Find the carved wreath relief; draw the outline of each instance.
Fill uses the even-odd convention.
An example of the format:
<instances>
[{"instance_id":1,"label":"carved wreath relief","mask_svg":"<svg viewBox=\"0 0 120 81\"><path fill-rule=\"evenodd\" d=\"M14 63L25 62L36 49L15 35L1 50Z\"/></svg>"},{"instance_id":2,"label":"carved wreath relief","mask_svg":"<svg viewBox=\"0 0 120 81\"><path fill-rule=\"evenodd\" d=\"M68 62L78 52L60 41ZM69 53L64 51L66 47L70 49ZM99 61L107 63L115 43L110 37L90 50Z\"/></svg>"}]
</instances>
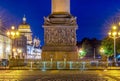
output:
<instances>
[{"instance_id":1,"label":"carved wreath relief","mask_svg":"<svg viewBox=\"0 0 120 81\"><path fill-rule=\"evenodd\" d=\"M75 45L76 43L76 32L74 31L77 31L73 28L45 28L45 41L46 45Z\"/></svg>"}]
</instances>

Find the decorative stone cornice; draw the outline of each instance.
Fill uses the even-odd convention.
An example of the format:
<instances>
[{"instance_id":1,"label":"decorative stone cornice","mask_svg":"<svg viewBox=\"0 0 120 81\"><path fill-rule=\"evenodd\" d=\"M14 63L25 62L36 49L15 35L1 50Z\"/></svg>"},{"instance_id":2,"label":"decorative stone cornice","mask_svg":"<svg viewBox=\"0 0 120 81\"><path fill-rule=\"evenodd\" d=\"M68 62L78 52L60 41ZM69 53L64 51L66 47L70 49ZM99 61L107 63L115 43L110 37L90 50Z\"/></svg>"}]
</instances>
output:
<instances>
[{"instance_id":1,"label":"decorative stone cornice","mask_svg":"<svg viewBox=\"0 0 120 81\"><path fill-rule=\"evenodd\" d=\"M58 14L60 15L56 14L53 14L47 17L44 17L44 26L45 26L49 25L47 26L54 25L59 25L57 24L68 26L73 26L77 25L76 20L77 18L69 14Z\"/></svg>"}]
</instances>

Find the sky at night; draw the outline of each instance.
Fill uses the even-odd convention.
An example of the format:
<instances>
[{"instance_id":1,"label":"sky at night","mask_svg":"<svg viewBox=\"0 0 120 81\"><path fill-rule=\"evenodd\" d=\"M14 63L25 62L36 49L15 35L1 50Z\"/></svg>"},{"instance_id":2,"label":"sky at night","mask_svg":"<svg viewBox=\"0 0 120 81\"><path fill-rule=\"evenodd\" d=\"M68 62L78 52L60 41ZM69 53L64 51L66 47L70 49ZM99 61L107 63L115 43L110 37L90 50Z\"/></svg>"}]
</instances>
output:
<instances>
[{"instance_id":1,"label":"sky at night","mask_svg":"<svg viewBox=\"0 0 120 81\"><path fill-rule=\"evenodd\" d=\"M87 37L91 38L96 37L94 38L102 39L107 34L106 32L108 31L108 27L105 27L104 24L106 24L105 22L120 12L120 0L71 0L71 13L72 15L77 17L77 21L79 28L78 26L77 35L77 39L79 42L82 38ZM33 32L33 36L36 36L40 38L42 46L43 44L44 38L44 34L42 26L44 21L43 18L44 16L48 16L51 12L51 0L0 0L0 17L5 25L7 26L5 27L9 27L12 25L18 26L22 21L22 18L25 13L27 20L27 22L30 24L32 32Z\"/></svg>"}]
</instances>

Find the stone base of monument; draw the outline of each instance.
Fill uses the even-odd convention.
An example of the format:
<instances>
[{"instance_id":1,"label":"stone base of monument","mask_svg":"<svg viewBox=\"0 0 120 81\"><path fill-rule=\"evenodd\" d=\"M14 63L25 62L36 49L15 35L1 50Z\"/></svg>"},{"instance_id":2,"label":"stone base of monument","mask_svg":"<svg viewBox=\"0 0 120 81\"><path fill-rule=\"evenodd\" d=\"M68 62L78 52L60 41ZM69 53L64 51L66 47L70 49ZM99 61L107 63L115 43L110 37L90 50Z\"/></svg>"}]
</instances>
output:
<instances>
[{"instance_id":1,"label":"stone base of monument","mask_svg":"<svg viewBox=\"0 0 120 81\"><path fill-rule=\"evenodd\" d=\"M52 47L48 46L44 46L42 52L42 60L47 61L71 61L78 60L78 53L76 47L76 46L71 47L69 46L55 46L57 47L51 46Z\"/></svg>"},{"instance_id":2,"label":"stone base of monument","mask_svg":"<svg viewBox=\"0 0 120 81\"><path fill-rule=\"evenodd\" d=\"M54 61L71 61L78 60L78 53L77 49L78 49L76 45L76 30L78 27L76 20L76 17L72 16L69 11L70 11L69 8L69 2L71 1L67 0L64 0L66 1L62 0L62 4L58 2L61 2L61 0L54 0L53 3L53 8L52 6L53 10L51 11L53 11L49 16L45 17L44 18L44 26L43 24L44 32L44 41L45 45L42 48L42 60L45 61L51 61L51 63ZM56 6L58 4L58 5L60 4L60 7Z\"/></svg>"}]
</instances>

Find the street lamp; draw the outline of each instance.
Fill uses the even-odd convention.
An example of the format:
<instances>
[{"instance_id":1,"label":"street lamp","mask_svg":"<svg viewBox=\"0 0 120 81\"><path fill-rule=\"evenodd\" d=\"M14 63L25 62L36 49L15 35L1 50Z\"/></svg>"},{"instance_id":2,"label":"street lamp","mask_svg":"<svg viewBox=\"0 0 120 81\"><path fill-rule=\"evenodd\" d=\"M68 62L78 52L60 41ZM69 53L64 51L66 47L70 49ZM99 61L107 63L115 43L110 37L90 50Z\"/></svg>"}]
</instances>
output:
<instances>
[{"instance_id":1,"label":"street lamp","mask_svg":"<svg viewBox=\"0 0 120 81\"><path fill-rule=\"evenodd\" d=\"M100 48L100 52L102 57L102 60L105 60L105 54L104 56L105 50L102 48Z\"/></svg>"},{"instance_id":2,"label":"street lamp","mask_svg":"<svg viewBox=\"0 0 120 81\"><path fill-rule=\"evenodd\" d=\"M101 53L104 53L104 49L102 47L100 50Z\"/></svg>"},{"instance_id":3,"label":"street lamp","mask_svg":"<svg viewBox=\"0 0 120 81\"><path fill-rule=\"evenodd\" d=\"M120 37L120 31L119 31L117 26L115 24L110 31L109 30L108 34L110 38L113 38L114 42L114 61L117 66L118 64L117 65L116 53L116 39Z\"/></svg>"},{"instance_id":4,"label":"street lamp","mask_svg":"<svg viewBox=\"0 0 120 81\"><path fill-rule=\"evenodd\" d=\"M14 58L13 49L13 43L14 39L19 37L20 33L19 34L18 30L16 30L14 26L11 26L11 29L7 31L7 36L11 38L12 42L12 58Z\"/></svg>"},{"instance_id":5,"label":"street lamp","mask_svg":"<svg viewBox=\"0 0 120 81\"><path fill-rule=\"evenodd\" d=\"M21 49L17 49L18 55L18 59L22 58L21 57L22 50Z\"/></svg>"},{"instance_id":6,"label":"street lamp","mask_svg":"<svg viewBox=\"0 0 120 81\"><path fill-rule=\"evenodd\" d=\"M83 49L79 49L78 54L79 52L79 57L82 59L86 54L86 53Z\"/></svg>"}]
</instances>

